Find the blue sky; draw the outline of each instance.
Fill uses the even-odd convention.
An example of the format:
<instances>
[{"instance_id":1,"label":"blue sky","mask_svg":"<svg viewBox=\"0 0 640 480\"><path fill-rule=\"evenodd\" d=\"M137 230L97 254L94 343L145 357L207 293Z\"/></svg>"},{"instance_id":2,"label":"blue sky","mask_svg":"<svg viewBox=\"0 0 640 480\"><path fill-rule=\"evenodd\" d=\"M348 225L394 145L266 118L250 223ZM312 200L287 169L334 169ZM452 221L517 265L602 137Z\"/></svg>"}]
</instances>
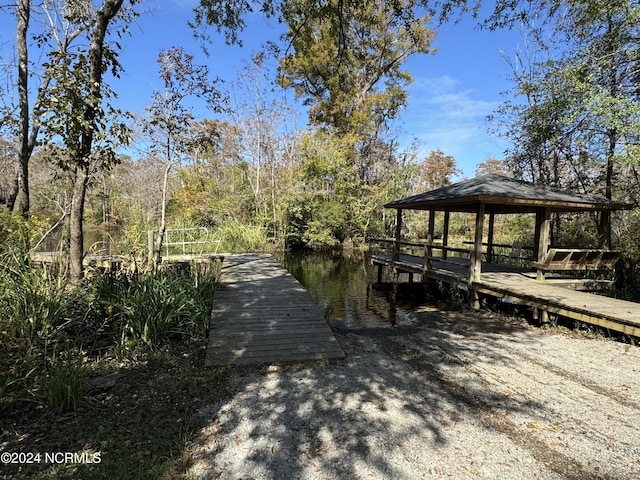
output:
<instances>
[{"instance_id":1,"label":"blue sky","mask_svg":"<svg viewBox=\"0 0 640 480\"><path fill-rule=\"evenodd\" d=\"M441 27L433 45L439 51L434 55L418 55L409 60L406 65L416 81L409 87L409 103L400 120L400 126L406 132L402 139L402 144L409 145L415 137L419 141L424 155L437 148L454 157L464 176L473 177L476 165L490 156L501 159L507 144L489 134L485 118L505 99L500 94L511 87L509 80L510 70L502 52L513 55L520 41L519 31L502 31L492 32L479 30L472 19L466 19L458 24L449 24ZM153 91L163 88L158 78L157 53L176 45L183 46L186 51L196 55L196 63L207 64L212 74L231 81L243 66L243 61L266 40L277 38L279 27L274 20L266 20L256 13L248 19L248 27L241 37L245 44L243 48L226 46L220 37L210 49L210 57L203 56L186 23L192 16L192 10L195 0L157 0L153 2L144 2L143 7L152 8L151 12L142 15L132 29L132 35L123 39L123 50L120 60L125 70L121 79L111 85L119 94L119 105L139 114L150 101ZM0 44L13 41L15 29L14 21L3 12L0 16Z\"/></svg>"}]
</instances>

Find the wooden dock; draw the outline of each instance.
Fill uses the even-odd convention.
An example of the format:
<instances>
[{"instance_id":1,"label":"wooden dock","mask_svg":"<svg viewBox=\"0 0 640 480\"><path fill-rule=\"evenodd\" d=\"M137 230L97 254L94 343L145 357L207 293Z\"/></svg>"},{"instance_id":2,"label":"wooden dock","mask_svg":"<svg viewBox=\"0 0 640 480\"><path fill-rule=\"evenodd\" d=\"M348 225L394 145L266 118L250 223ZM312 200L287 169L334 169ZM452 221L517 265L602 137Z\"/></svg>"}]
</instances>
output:
<instances>
[{"instance_id":1,"label":"wooden dock","mask_svg":"<svg viewBox=\"0 0 640 480\"><path fill-rule=\"evenodd\" d=\"M640 303L621 300L576 290L572 286L572 280L559 280L537 281L535 273L528 269L516 268L494 263L483 263L480 279L469 284L469 264L467 259L457 258L444 262L435 257L431 259L430 269L424 270L423 258L404 254L395 262L389 257L370 255L372 263L381 266L386 266L399 272L423 275L427 278L456 286L463 289L472 288L479 293L503 299L590 324L636 337L640 337Z\"/></svg>"},{"instance_id":2,"label":"wooden dock","mask_svg":"<svg viewBox=\"0 0 640 480\"><path fill-rule=\"evenodd\" d=\"M550 283L537 281L529 275L525 274L504 272L488 272L482 274L482 280L475 283L475 288L482 293L502 298L587 323L640 338L640 303L631 302L585 292L577 291Z\"/></svg>"},{"instance_id":3,"label":"wooden dock","mask_svg":"<svg viewBox=\"0 0 640 480\"><path fill-rule=\"evenodd\" d=\"M222 278L216 292L205 362L205 366L219 366L258 363L344 358L344 354L326 320L305 288L283 267L271 255L257 254L226 254L222 268Z\"/></svg>"}]
</instances>

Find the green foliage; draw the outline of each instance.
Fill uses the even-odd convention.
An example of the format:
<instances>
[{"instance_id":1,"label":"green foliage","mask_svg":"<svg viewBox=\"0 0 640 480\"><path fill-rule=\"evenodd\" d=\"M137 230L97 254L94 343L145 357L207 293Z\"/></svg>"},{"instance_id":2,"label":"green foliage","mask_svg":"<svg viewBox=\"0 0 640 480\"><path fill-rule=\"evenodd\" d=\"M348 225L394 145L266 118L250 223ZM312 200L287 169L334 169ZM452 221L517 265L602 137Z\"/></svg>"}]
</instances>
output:
<instances>
[{"instance_id":1,"label":"green foliage","mask_svg":"<svg viewBox=\"0 0 640 480\"><path fill-rule=\"evenodd\" d=\"M21 339L31 344L47 340L49 336L67 327L69 323L69 311L75 300L77 292L72 290L67 290L64 282L59 282L47 276L45 272L33 269L22 257L14 254L6 254L0 261L0 316L3 324L3 328L9 336Z\"/></svg>"},{"instance_id":2,"label":"green foliage","mask_svg":"<svg viewBox=\"0 0 640 480\"><path fill-rule=\"evenodd\" d=\"M222 242L219 251L230 252L254 252L265 251L270 243L264 226L247 223L242 223L233 217L229 217L220 224L220 228L222 232Z\"/></svg>"},{"instance_id":3,"label":"green foliage","mask_svg":"<svg viewBox=\"0 0 640 480\"><path fill-rule=\"evenodd\" d=\"M98 336L114 341L125 347L140 346L155 347L174 338L193 333L203 333L208 325L210 308L216 281L212 276L199 277L192 273L181 272L168 267L164 272L156 273L101 275L90 280L85 288L89 291L88 310L85 314L85 325Z\"/></svg>"},{"instance_id":4,"label":"green foliage","mask_svg":"<svg viewBox=\"0 0 640 480\"><path fill-rule=\"evenodd\" d=\"M535 229L535 218L531 215L504 215L496 218L496 231L499 227L499 232L496 232L494 239L496 243L511 244L518 243L528 245L532 243L532 233ZM498 219L503 221L498 225Z\"/></svg>"},{"instance_id":5,"label":"green foliage","mask_svg":"<svg viewBox=\"0 0 640 480\"><path fill-rule=\"evenodd\" d=\"M284 1L280 12L289 29L285 36L291 47L280 61L280 84L291 88L310 106L309 115L312 124L332 127L342 134L353 133L365 137L376 131L389 119L395 118L406 101L406 87L412 80L409 72L401 70L403 63L413 54L430 52L429 45L434 36L434 31L428 28L429 19L420 12L413 1L395 1L393 9L380 2L368 1L325 2L321 5L308 0Z\"/></svg>"},{"instance_id":6,"label":"green foliage","mask_svg":"<svg viewBox=\"0 0 640 480\"><path fill-rule=\"evenodd\" d=\"M518 54L513 65L515 86L514 93L522 100L510 101L498 112L503 124L501 129L514 145L510 152L509 167L516 175L565 189L599 195L610 200L624 199L638 201L638 176L633 166L636 152L628 146L637 144L637 133L640 126L640 104L636 90L637 80L636 72L640 65L637 49L637 29L640 12L638 5L627 1L577 0L568 4L561 2L536 2L536 20L522 22L529 39L526 55ZM597 218L597 245L612 246L612 231L608 215L604 214ZM567 238L575 239L574 232L586 239L590 234L582 224L567 225Z\"/></svg>"},{"instance_id":7,"label":"green foliage","mask_svg":"<svg viewBox=\"0 0 640 480\"><path fill-rule=\"evenodd\" d=\"M86 278L80 283L69 284L58 278L52 278L42 271L33 269L18 256L3 255L0 268L0 409L4 409L20 392L40 390L52 408L71 409L77 408L86 387L86 370L77 360L97 355L115 355L126 358L187 336L203 336L208 326L217 277L192 269L180 269L168 268L163 271L134 274L97 274Z\"/></svg>"},{"instance_id":8,"label":"green foliage","mask_svg":"<svg viewBox=\"0 0 640 480\"><path fill-rule=\"evenodd\" d=\"M88 375L86 369L81 364L63 364L55 368L45 382L44 389L49 406L56 409L71 411L77 410L86 391L88 383Z\"/></svg>"},{"instance_id":9,"label":"green foliage","mask_svg":"<svg viewBox=\"0 0 640 480\"><path fill-rule=\"evenodd\" d=\"M19 215L10 213L0 209L0 256L11 252L23 255L28 251L33 240L34 235L38 233L42 226L42 222L35 217L27 219Z\"/></svg>"}]
</instances>

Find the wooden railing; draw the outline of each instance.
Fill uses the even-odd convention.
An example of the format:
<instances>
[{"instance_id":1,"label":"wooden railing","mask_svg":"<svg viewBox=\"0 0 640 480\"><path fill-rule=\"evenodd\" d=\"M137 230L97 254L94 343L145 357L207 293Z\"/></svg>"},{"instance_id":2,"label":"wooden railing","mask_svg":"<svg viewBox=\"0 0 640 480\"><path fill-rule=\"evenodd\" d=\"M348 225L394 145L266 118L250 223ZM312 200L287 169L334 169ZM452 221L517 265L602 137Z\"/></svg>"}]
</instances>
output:
<instances>
[{"instance_id":1,"label":"wooden railing","mask_svg":"<svg viewBox=\"0 0 640 480\"><path fill-rule=\"evenodd\" d=\"M448 246L424 241L396 241L395 239L379 238L369 238L369 254L375 257L385 257L390 259L395 263L402 265L401 256L403 254L422 258L422 270L425 272L432 269L432 260L436 258L438 262L458 266L462 265L460 261L452 261L451 258L458 258L469 259L470 269L474 262L474 254L473 249ZM434 257L434 251L441 251L441 256Z\"/></svg>"}]
</instances>

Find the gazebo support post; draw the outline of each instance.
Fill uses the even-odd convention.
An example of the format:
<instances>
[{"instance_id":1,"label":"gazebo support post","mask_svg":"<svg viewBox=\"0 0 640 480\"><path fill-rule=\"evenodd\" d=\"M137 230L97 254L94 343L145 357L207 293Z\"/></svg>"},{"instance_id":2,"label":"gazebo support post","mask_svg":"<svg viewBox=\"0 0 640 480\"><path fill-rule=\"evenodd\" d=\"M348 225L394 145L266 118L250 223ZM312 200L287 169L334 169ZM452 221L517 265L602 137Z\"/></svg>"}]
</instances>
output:
<instances>
[{"instance_id":1,"label":"gazebo support post","mask_svg":"<svg viewBox=\"0 0 640 480\"><path fill-rule=\"evenodd\" d=\"M550 245L550 216L550 209L547 207L538 209L536 213L536 227L535 234L536 246L535 244L537 261L543 263ZM539 317L541 323L548 323L548 313L546 310L541 310ZM544 281L545 277L545 272L540 268L537 269L536 277L537 281ZM534 318L538 317L537 312L534 312Z\"/></svg>"},{"instance_id":2,"label":"gazebo support post","mask_svg":"<svg viewBox=\"0 0 640 480\"><path fill-rule=\"evenodd\" d=\"M490 211L489 216L488 238L487 255L487 262L492 264L493 260L493 255L494 247L493 245L494 241L494 233L495 213Z\"/></svg>"},{"instance_id":3,"label":"gazebo support post","mask_svg":"<svg viewBox=\"0 0 640 480\"><path fill-rule=\"evenodd\" d=\"M480 301L478 293L474 287L474 282L480 281L481 274L482 254L483 233L484 225L485 207L485 203L480 203L476 214L475 231L475 238L473 250L471 251L470 262L470 267L468 285L468 290L472 307L476 310L480 310Z\"/></svg>"},{"instance_id":4,"label":"gazebo support post","mask_svg":"<svg viewBox=\"0 0 640 480\"><path fill-rule=\"evenodd\" d=\"M434 237L435 221L435 210L430 208L429 213L426 243L424 249L423 267L422 276L422 283L426 289L431 289L431 283L428 278L427 273L431 268L432 262L433 250L432 246Z\"/></svg>"},{"instance_id":5,"label":"gazebo support post","mask_svg":"<svg viewBox=\"0 0 640 480\"><path fill-rule=\"evenodd\" d=\"M394 242L393 260L398 262L400 253L400 247L399 242L401 241L402 219L402 209L398 209L396 215L395 244Z\"/></svg>"},{"instance_id":6,"label":"gazebo support post","mask_svg":"<svg viewBox=\"0 0 640 480\"><path fill-rule=\"evenodd\" d=\"M443 239L442 242L443 246L443 250L441 251L442 259L445 260L447 259L447 252L446 247L448 246L449 228L450 216L450 212L448 209L444 211Z\"/></svg>"},{"instance_id":7,"label":"gazebo support post","mask_svg":"<svg viewBox=\"0 0 640 480\"><path fill-rule=\"evenodd\" d=\"M425 257L425 268L430 269L433 252L433 248L435 225L435 210L431 209L429 212L428 228L427 235L427 249L427 253Z\"/></svg>"},{"instance_id":8,"label":"gazebo support post","mask_svg":"<svg viewBox=\"0 0 640 480\"><path fill-rule=\"evenodd\" d=\"M549 248L550 240L550 208L539 208L536 213L536 230L535 234L536 244L536 257L538 262L543 263ZM536 277L537 281L544 281L545 275L544 271L538 267Z\"/></svg>"},{"instance_id":9,"label":"gazebo support post","mask_svg":"<svg viewBox=\"0 0 640 480\"><path fill-rule=\"evenodd\" d=\"M394 262L400 261L400 247L402 224L402 209L398 209L396 216L396 222L395 239L392 260L391 268L392 272L393 294L397 294L399 274L398 270Z\"/></svg>"}]
</instances>

